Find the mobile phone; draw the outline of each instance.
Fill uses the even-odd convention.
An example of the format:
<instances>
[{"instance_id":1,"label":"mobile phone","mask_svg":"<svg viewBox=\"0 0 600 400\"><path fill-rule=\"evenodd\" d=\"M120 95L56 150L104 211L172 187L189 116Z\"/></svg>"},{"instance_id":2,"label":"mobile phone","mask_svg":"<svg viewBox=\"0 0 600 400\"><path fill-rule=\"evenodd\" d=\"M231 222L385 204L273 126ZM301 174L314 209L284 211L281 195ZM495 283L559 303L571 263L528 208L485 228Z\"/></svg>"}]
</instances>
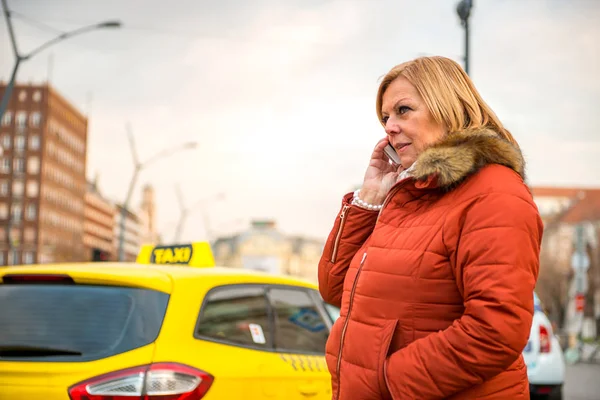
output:
<instances>
[{"instance_id":1,"label":"mobile phone","mask_svg":"<svg viewBox=\"0 0 600 400\"><path fill-rule=\"evenodd\" d=\"M399 165L401 164L401 161L393 146L389 143L385 146L384 151L386 155L394 164Z\"/></svg>"}]
</instances>

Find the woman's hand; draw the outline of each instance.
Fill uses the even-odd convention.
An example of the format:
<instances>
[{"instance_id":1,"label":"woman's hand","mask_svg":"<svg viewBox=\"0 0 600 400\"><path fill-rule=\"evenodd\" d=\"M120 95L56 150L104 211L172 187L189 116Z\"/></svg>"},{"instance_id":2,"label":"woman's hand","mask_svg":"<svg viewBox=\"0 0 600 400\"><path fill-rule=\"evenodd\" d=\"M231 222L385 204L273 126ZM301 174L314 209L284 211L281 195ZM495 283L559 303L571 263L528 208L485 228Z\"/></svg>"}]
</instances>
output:
<instances>
[{"instance_id":1,"label":"woman's hand","mask_svg":"<svg viewBox=\"0 0 600 400\"><path fill-rule=\"evenodd\" d=\"M363 184L359 196L362 200L369 204L378 205L383 203L391 187L396 183L398 175L403 167L390 164L388 157L384 154L384 149L388 142L387 137L378 142L371 156L370 162L365 174Z\"/></svg>"}]
</instances>

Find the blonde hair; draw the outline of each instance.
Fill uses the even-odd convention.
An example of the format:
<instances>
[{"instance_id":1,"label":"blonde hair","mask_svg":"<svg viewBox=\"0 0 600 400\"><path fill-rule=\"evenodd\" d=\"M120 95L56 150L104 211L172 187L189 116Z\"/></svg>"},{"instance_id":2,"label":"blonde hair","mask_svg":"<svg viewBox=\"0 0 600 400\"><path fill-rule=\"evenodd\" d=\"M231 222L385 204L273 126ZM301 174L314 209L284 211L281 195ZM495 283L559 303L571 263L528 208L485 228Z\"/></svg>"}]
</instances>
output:
<instances>
[{"instance_id":1,"label":"blonde hair","mask_svg":"<svg viewBox=\"0 0 600 400\"><path fill-rule=\"evenodd\" d=\"M518 144L510 132L505 128L492 110L483 100L469 77L455 61L444 57L436 56L432 57L422 57L397 65L388 72L382 80L378 90L376 104L378 119L383 122L382 109L382 98L389 85L396 79L402 76L406 79L417 89L435 120L445 126L450 134L467 129L489 128L508 141L518 147Z\"/></svg>"}]
</instances>

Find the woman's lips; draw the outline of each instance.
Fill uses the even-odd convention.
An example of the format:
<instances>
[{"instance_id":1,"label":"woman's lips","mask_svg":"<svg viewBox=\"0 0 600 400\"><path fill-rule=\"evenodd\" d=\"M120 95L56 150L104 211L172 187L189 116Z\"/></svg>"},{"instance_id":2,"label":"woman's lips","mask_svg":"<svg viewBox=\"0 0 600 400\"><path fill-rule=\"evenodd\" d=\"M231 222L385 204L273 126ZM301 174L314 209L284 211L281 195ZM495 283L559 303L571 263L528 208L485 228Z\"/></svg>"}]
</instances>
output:
<instances>
[{"instance_id":1,"label":"woman's lips","mask_svg":"<svg viewBox=\"0 0 600 400\"><path fill-rule=\"evenodd\" d=\"M395 146L397 151L400 152L406 151L407 147L411 145L411 143L400 143Z\"/></svg>"}]
</instances>

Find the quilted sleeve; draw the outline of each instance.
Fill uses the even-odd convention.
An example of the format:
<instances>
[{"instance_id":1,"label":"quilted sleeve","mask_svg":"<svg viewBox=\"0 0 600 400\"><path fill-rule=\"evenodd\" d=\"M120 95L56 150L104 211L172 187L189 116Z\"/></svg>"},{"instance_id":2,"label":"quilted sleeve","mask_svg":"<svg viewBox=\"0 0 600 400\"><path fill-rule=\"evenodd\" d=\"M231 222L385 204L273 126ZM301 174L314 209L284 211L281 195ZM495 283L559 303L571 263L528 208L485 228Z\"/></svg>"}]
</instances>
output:
<instances>
[{"instance_id":1,"label":"quilted sleeve","mask_svg":"<svg viewBox=\"0 0 600 400\"><path fill-rule=\"evenodd\" d=\"M372 232L379 212L364 209L350 204L354 193L350 193L343 197L342 207L336 218L335 222L326 242L318 267L319 290L324 301L340 308L344 279L351 260Z\"/></svg>"},{"instance_id":2,"label":"quilted sleeve","mask_svg":"<svg viewBox=\"0 0 600 400\"><path fill-rule=\"evenodd\" d=\"M429 335L390 355L386 361L386 377L393 399L442 399L488 380L506 369L517 360L527 343L533 318L533 293L539 271L539 257L543 226L537 209L531 200L511 194L501 193L489 193L470 200L449 213L444 224L444 240L449 251L458 287L463 296L465 308L464 315L445 330Z\"/></svg>"}]
</instances>

